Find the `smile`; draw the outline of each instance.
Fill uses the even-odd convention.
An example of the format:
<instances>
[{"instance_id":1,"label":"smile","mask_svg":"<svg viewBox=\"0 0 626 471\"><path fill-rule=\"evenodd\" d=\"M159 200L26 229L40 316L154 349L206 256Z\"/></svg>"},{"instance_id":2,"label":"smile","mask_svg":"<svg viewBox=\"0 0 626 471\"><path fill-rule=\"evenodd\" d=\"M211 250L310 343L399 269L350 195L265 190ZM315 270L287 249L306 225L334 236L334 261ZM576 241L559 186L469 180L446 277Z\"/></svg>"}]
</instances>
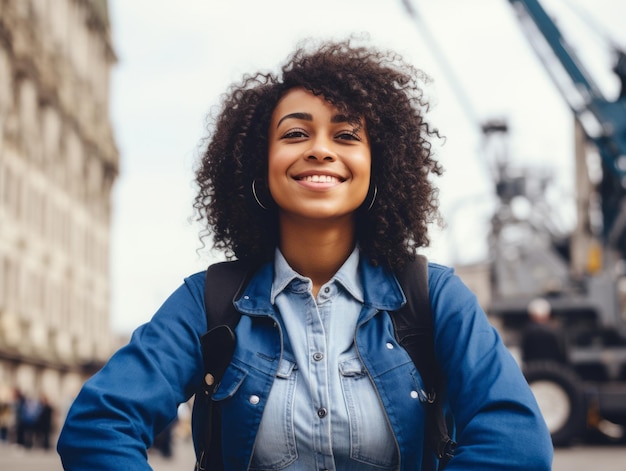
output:
<instances>
[{"instance_id":1,"label":"smile","mask_svg":"<svg viewBox=\"0 0 626 471\"><path fill-rule=\"evenodd\" d=\"M339 183L343 180L335 176L329 175L309 175L301 177L296 177L296 180L315 183Z\"/></svg>"}]
</instances>

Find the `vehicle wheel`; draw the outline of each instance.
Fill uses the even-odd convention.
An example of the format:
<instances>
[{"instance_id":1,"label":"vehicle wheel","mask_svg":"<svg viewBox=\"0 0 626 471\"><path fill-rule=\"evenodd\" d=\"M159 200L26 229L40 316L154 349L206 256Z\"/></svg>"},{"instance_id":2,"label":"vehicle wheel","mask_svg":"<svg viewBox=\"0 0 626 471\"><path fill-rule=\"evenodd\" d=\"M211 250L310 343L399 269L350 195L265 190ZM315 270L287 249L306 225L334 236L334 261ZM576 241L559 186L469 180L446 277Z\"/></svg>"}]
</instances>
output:
<instances>
[{"instance_id":1,"label":"vehicle wheel","mask_svg":"<svg viewBox=\"0 0 626 471\"><path fill-rule=\"evenodd\" d=\"M554 447L569 445L573 439L581 433L584 427L586 414L584 397L577 376L563 364L547 361L545 362L532 362L524 366L523 370L527 381L535 397L551 435Z\"/></svg>"}]
</instances>

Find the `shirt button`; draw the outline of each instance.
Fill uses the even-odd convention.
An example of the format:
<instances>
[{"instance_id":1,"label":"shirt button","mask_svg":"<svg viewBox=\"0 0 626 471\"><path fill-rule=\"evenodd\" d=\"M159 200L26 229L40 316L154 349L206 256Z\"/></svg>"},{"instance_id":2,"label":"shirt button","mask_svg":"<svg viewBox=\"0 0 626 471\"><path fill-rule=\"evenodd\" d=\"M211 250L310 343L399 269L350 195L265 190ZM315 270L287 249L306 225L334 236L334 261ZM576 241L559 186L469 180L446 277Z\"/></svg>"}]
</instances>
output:
<instances>
[{"instance_id":1,"label":"shirt button","mask_svg":"<svg viewBox=\"0 0 626 471\"><path fill-rule=\"evenodd\" d=\"M316 361L321 361L324 357L323 353L319 352L317 352L313 354L313 359Z\"/></svg>"},{"instance_id":2,"label":"shirt button","mask_svg":"<svg viewBox=\"0 0 626 471\"><path fill-rule=\"evenodd\" d=\"M330 291L330 287L325 287L324 292L324 293L328 294Z\"/></svg>"},{"instance_id":3,"label":"shirt button","mask_svg":"<svg viewBox=\"0 0 626 471\"><path fill-rule=\"evenodd\" d=\"M251 395L249 399L249 402L254 405L258 404L260 400L259 396L255 395Z\"/></svg>"},{"instance_id":4,"label":"shirt button","mask_svg":"<svg viewBox=\"0 0 626 471\"><path fill-rule=\"evenodd\" d=\"M319 418L325 418L328 413L326 408L320 408L319 410L318 408L317 414Z\"/></svg>"}]
</instances>

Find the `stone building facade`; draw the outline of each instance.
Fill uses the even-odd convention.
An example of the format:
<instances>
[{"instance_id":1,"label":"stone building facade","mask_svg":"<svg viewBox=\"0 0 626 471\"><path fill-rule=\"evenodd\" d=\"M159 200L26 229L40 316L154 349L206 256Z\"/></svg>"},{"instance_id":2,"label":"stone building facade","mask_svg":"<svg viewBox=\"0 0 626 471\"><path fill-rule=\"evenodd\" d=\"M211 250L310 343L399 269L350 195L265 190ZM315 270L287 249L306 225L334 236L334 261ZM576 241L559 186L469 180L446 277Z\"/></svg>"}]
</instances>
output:
<instances>
[{"instance_id":1,"label":"stone building facade","mask_svg":"<svg viewBox=\"0 0 626 471\"><path fill-rule=\"evenodd\" d=\"M111 352L109 258L112 188L118 173L118 154L109 117L110 71L116 59L110 40L107 0L0 0L0 394L15 387L30 395L44 394L58 406L63 406L76 392L83 380L108 358Z\"/></svg>"}]
</instances>

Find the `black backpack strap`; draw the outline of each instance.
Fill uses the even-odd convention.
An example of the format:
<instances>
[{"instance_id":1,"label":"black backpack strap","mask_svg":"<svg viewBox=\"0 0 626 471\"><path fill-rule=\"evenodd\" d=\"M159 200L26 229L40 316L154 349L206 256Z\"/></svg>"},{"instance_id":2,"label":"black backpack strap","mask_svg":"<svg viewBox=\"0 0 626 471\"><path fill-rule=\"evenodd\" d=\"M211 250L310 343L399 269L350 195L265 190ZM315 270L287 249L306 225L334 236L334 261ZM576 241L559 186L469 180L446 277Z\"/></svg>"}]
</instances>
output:
<instances>
[{"instance_id":1,"label":"black backpack strap","mask_svg":"<svg viewBox=\"0 0 626 471\"><path fill-rule=\"evenodd\" d=\"M212 395L222 379L224 373L232 358L236 345L235 328L239 321L240 313L234 308L234 302L239 296L254 272L249 265L241 261L215 263L207 268L206 274L205 289L204 293L207 324L207 331L201 338L201 344L204 366L203 398L206 402L208 411L206 427L202 443L202 452L196 464L196 471L224 469L221 452L221 420L219 409L213 407ZM200 399L197 395L196 400Z\"/></svg>"},{"instance_id":2,"label":"black backpack strap","mask_svg":"<svg viewBox=\"0 0 626 471\"><path fill-rule=\"evenodd\" d=\"M428 399L426 431L427 442L433 449L439 461L439 470L443 469L447 463L453 456L456 444L449 436L447 424L443 411L442 396L445 387L444 379L439 370L435 356L434 347L434 332L433 317L429 298L428 275L428 262L425 256L418 255L415 260L408 262L402 270L398 270L395 274L408 302L400 309L392 313L391 318L394 325L396 339L405 348L422 377Z\"/></svg>"}]
</instances>

